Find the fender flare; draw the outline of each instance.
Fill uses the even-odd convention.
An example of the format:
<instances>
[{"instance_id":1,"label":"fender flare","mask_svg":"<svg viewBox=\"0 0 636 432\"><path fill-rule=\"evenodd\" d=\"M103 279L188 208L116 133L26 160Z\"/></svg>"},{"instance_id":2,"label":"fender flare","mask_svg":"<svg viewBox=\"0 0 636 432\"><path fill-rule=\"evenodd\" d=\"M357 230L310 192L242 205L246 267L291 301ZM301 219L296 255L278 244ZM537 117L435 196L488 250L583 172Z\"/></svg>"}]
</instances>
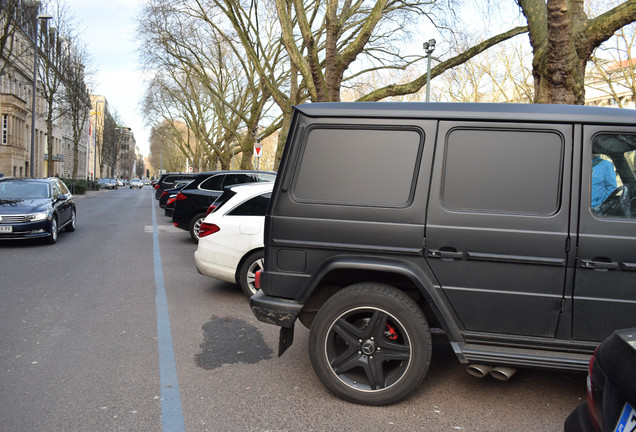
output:
<instances>
[{"instance_id":1,"label":"fender flare","mask_svg":"<svg viewBox=\"0 0 636 432\"><path fill-rule=\"evenodd\" d=\"M425 302L429 306L445 332L449 340L453 342L459 342L464 341L460 330L456 323L458 321L448 318L456 316L426 261L422 260L426 265L416 264L412 261L382 257L366 257L364 259L340 255L327 261L312 275L311 282L299 300L299 304L305 304L314 293L326 276L333 271L342 270L358 270L397 274L405 277L409 280L422 296Z\"/></svg>"}]
</instances>

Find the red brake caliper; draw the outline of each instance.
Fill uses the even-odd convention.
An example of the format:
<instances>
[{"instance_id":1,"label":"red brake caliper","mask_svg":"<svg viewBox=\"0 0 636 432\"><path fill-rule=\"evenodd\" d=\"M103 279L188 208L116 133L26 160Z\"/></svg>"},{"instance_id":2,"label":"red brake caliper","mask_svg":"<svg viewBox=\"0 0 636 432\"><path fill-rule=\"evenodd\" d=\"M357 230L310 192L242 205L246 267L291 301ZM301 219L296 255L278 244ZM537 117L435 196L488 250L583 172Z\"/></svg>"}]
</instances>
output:
<instances>
[{"instance_id":1,"label":"red brake caliper","mask_svg":"<svg viewBox=\"0 0 636 432\"><path fill-rule=\"evenodd\" d=\"M390 340L396 340L398 337L398 335L394 327L387 323L386 325L386 329L384 333L385 336Z\"/></svg>"}]
</instances>

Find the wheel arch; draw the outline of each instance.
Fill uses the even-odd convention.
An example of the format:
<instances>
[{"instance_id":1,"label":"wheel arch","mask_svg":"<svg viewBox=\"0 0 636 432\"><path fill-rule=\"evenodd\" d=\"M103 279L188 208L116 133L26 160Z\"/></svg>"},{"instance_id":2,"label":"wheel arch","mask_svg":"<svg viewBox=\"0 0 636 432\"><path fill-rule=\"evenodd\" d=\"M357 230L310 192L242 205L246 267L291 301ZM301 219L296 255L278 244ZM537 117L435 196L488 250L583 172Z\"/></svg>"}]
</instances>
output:
<instances>
[{"instance_id":1,"label":"wheel arch","mask_svg":"<svg viewBox=\"0 0 636 432\"><path fill-rule=\"evenodd\" d=\"M309 286L300 302L303 306L299 314L299 318L304 325L309 328L318 309L336 292L355 283L366 282L380 282L394 287L412 297L420 307L431 327L440 328L445 332L450 340L459 340L461 336L460 331L449 317L453 315L451 310L440 291L436 286L434 277L423 270L420 266L408 261L387 259L375 259L337 258L331 260L315 273Z\"/></svg>"},{"instance_id":2,"label":"wheel arch","mask_svg":"<svg viewBox=\"0 0 636 432\"><path fill-rule=\"evenodd\" d=\"M240 280L239 282L240 274L240 270L242 266L245 262L249 256L258 251L264 251L264 246L259 246L261 247L256 247L250 250L243 255L237 264L235 271L235 280L237 285L240 285Z\"/></svg>"}]
</instances>

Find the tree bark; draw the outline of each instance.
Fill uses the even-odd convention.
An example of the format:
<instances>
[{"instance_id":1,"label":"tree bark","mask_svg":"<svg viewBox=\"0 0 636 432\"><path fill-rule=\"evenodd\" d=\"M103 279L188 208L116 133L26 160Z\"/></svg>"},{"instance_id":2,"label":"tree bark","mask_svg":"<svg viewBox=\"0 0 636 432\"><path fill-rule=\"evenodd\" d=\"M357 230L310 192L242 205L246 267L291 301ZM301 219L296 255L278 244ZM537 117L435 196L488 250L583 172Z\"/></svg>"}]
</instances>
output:
<instances>
[{"instance_id":1,"label":"tree bark","mask_svg":"<svg viewBox=\"0 0 636 432\"><path fill-rule=\"evenodd\" d=\"M583 0L516 0L528 22L530 41L533 48L533 74L535 85L534 103L571 104L585 104L585 69L594 49L613 35L615 31L627 24L636 20L636 0L629 0L597 17L590 20L585 13Z\"/></svg>"}]
</instances>

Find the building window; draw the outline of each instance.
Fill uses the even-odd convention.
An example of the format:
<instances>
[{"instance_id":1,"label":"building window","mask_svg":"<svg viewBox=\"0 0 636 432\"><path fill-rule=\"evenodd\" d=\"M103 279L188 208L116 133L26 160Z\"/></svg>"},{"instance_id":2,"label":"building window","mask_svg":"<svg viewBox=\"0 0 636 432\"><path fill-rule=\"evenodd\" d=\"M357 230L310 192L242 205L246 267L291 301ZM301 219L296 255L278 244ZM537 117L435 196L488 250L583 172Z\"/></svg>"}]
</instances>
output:
<instances>
[{"instance_id":1,"label":"building window","mask_svg":"<svg viewBox=\"0 0 636 432\"><path fill-rule=\"evenodd\" d=\"M1 136L1 141L4 146L8 143L8 114L4 114L2 115Z\"/></svg>"}]
</instances>

